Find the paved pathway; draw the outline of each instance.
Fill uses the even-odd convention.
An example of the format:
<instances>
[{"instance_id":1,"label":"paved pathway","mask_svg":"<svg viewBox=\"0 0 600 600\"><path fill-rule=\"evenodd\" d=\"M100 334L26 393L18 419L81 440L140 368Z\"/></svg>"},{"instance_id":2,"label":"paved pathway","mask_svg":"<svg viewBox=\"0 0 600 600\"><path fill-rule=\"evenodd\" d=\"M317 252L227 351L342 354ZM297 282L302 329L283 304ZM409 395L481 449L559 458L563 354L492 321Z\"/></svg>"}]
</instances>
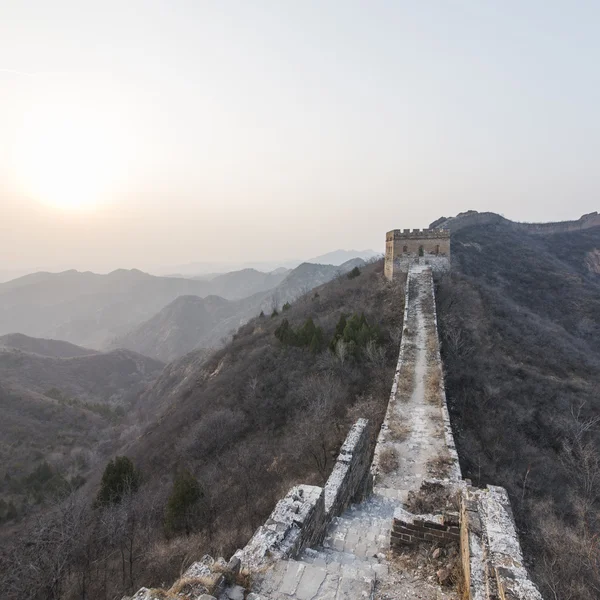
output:
<instances>
[{"instance_id":1,"label":"paved pathway","mask_svg":"<svg viewBox=\"0 0 600 600\"><path fill-rule=\"evenodd\" d=\"M431 273L422 267L413 267L410 276L410 297L404 330L409 332L402 353L400 374L395 398L391 399L387 418L391 429L380 446L393 449L398 461L398 467L390 472L380 470L376 483L376 490L383 495L398 498L405 503L409 491L419 489L424 479L438 476L435 459L447 456L447 452L439 394L433 401L427 398L427 380L441 367L429 357L428 338L437 335L434 316L430 309L432 305Z\"/></svg>"}]
</instances>

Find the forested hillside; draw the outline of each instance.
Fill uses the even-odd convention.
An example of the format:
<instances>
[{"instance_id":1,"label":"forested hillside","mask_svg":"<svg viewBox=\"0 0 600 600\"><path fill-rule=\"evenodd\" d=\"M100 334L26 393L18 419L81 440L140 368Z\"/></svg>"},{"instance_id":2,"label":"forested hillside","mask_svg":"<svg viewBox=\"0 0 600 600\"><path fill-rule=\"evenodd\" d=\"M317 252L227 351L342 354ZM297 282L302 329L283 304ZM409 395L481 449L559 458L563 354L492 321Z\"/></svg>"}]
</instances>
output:
<instances>
[{"instance_id":1,"label":"forested hillside","mask_svg":"<svg viewBox=\"0 0 600 600\"><path fill-rule=\"evenodd\" d=\"M131 424L130 413L140 394L163 371L163 363L130 351L120 350L104 354L84 349L64 342L12 335L0 339L0 378L0 526L17 527L29 515L43 511L55 496L82 485L97 463L104 463L106 457L119 444L119 437ZM150 400L146 404L145 413L152 412Z\"/></svg>"},{"instance_id":2,"label":"forested hillside","mask_svg":"<svg viewBox=\"0 0 600 600\"><path fill-rule=\"evenodd\" d=\"M464 475L477 485L494 484L508 488L532 573L546 598L592 600L600 595L600 501L600 279L595 262L600 246L600 229L546 236L517 233L501 227L477 226L459 231L452 236L453 273L439 280L437 296L449 406Z\"/></svg>"},{"instance_id":3,"label":"forested hillside","mask_svg":"<svg viewBox=\"0 0 600 600\"><path fill-rule=\"evenodd\" d=\"M230 343L207 358L197 351L168 366L155 385L143 394L135 409L142 414L146 403L161 411L145 430L132 432L115 454L129 457L111 464L101 481L102 468L75 494L3 546L0 561L1 585L7 599L42 598L50 585L53 598L110 598L175 579L186 564L206 553L227 556L243 545L293 483L323 483L351 424L361 415L370 418L373 436L378 430L386 407L400 340L403 309L403 282L389 283L382 277L382 261L340 276L276 312L253 319L239 330ZM114 483L115 474L127 483L126 489Z\"/></svg>"}]
</instances>

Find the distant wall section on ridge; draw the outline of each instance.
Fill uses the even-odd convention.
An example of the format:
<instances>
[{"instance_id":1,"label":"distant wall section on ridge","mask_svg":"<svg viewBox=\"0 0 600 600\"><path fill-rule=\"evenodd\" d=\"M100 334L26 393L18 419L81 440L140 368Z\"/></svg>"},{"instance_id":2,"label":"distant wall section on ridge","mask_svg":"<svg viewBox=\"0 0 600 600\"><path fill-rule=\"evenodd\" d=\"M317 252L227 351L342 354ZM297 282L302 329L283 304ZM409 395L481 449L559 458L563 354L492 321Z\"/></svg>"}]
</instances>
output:
<instances>
[{"instance_id":1,"label":"distant wall section on ridge","mask_svg":"<svg viewBox=\"0 0 600 600\"><path fill-rule=\"evenodd\" d=\"M453 233L471 226L486 225L501 225L516 231L524 232L530 234L548 234L565 233L584 230L600 226L600 216L597 211L585 214L576 220L559 222L537 223L522 223L512 221L492 212L481 212L470 210L449 218L442 217L431 224L429 228L441 228L446 229Z\"/></svg>"}]
</instances>

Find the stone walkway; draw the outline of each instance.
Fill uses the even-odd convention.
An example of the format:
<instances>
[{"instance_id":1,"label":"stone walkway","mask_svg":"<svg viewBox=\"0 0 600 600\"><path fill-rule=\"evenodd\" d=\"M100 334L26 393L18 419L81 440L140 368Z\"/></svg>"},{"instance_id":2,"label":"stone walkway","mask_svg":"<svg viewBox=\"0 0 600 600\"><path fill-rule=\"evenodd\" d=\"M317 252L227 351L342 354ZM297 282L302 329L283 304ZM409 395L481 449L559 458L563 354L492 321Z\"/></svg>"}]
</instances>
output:
<instances>
[{"instance_id":1,"label":"stone walkway","mask_svg":"<svg viewBox=\"0 0 600 600\"><path fill-rule=\"evenodd\" d=\"M377 580L386 577L388 573L385 554L389 548L389 535L395 503L374 494L369 500L346 510L342 516L335 518L321 547L317 549L307 549L298 559L277 563L260 587L260 594L274 600L296 598L300 600L350 598L370 598Z\"/></svg>"},{"instance_id":2,"label":"stone walkway","mask_svg":"<svg viewBox=\"0 0 600 600\"><path fill-rule=\"evenodd\" d=\"M411 269L409 284L409 301L404 328L404 340L400 361L400 367L395 396L390 399L386 421L378 445L379 454L383 450L392 451L398 463L397 467L389 471L380 466L375 483L377 492L406 502L409 491L419 489L423 480L448 475L442 472L449 459L449 455L444 434L444 423L441 409L442 399L442 387L441 366L431 348L434 339L437 348L437 332L434 314L431 309L433 304L431 271L423 267L417 266ZM437 377L438 389L430 382ZM460 471L455 477L460 480Z\"/></svg>"},{"instance_id":3,"label":"stone walkway","mask_svg":"<svg viewBox=\"0 0 600 600\"><path fill-rule=\"evenodd\" d=\"M389 541L394 509L405 501L409 490L418 490L423 480L434 475L436 459L447 455L441 406L427 399L427 382L432 364L428 340L432 331L437 335L432 308L431 273L428 269L412 268L409 278L410 293L405 326L409 334L402 347L397 384L385 420L394 427L383 432L378 442L378 452L391 447L398 461L392 470L379 469L374 495L360 504L350 507L332 522L321 547L306 550L297 559L278 562L255 582L254 589L262 597L274 600L355 600L376 598L382 600L454 600L458 597L450 590L443 590L417 561L408 562L395 559L389 552ZM411 394L402 395L409 388Z\"/></svg>"},{"instance_id":4,"label":"stone walkway","mask_svg":"<svg viewBox=\"0 0 600 600\"><path fill-rule=\"evenodd\" d=\"M361 504L349 507L342 516L333 520L322 546L317 549L306 549L298 559L278 562L264 577L257 591L261 597L273 600L356 600L361 599L456 600L457 596L450 590L444 591L436 583L425 578L418 565L409 570L399 565L389 553L389 538L394 508L399 504L396 500L375 494Z\"/></svg>"}]
</instances>

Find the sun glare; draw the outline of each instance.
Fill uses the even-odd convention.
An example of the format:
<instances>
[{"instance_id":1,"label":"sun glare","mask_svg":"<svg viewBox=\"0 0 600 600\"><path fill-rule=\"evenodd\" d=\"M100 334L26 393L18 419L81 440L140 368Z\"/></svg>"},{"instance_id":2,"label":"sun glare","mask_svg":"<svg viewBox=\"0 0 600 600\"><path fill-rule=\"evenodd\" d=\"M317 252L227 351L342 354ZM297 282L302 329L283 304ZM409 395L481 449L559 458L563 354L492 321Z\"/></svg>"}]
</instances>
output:
<instances>
[{"instance_id":1,"label":"sun glare","mask_svg":"<svg viewBox=\"0 0 600 600\"><path fill-rule=\"evenodd\" d=\"M60 102L56 101L36 104L27 114L18 144L17 159L21 183L26 193L35 200L60 210L89 210L109 200L123 172L125 162L117 128L109 116L99 107L94 107L67 99Z\"/></svg>"}]
</instances>

